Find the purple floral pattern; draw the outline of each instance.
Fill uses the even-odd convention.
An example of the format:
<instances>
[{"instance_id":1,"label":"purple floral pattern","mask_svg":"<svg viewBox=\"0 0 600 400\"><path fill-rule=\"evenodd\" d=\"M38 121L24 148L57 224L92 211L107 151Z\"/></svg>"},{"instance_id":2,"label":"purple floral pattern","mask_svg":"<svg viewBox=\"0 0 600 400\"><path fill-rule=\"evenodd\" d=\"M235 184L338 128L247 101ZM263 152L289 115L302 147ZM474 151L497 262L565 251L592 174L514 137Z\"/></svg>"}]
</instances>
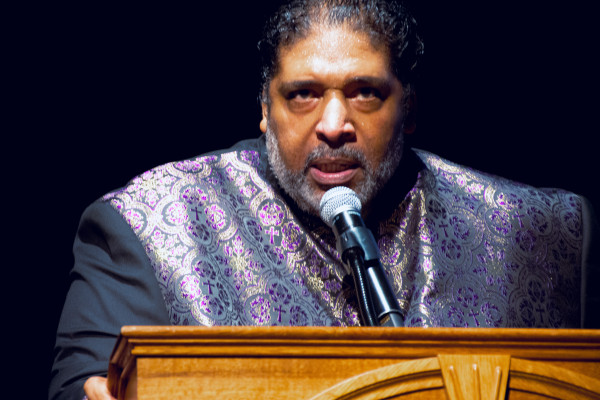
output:
<instances>
[{"instance_id":1,"label":"purple floral pattern","mask_svg":"<svg viewBox=\"0 0 600 400\"><path fill-rule=\"evenodd\" d=\"M149 171L132 180L126 187L105 197L130 225L144 246L153 267L173 324L220 325L318 325L347 326L360 324L353 298L353 289L344 276L346 272L332 243L324 240L330 233L326 226L311 227L297 217L269 183L264 147L251 145L245 148L165 165ZM382 263L395 291L408 326L565 327L579 326L580 300L573 294L579 285L582 241L581 202L577 196L563 191L536 189L475 171L449 162L427 152L417 151L425 165L414 187L389 220L381 221L379 231L374 233L380 246Z\"/></svg>"}]
</instances>

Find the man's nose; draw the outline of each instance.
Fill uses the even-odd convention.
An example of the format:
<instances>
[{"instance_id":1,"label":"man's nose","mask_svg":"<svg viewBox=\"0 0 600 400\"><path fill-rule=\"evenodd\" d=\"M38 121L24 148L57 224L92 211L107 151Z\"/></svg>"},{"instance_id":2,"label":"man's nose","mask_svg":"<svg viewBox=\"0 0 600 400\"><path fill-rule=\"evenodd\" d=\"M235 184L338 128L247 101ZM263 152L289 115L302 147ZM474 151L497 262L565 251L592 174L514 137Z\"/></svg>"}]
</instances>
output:
<instances>
[{"instance_id":1,"label":"man's nose","mask_svg":"<svg viewBox=\"0 0 600 400\"><path fill-rule=\"evenodd\" d=\"M349 112L345 97L341 94L332 94L324 97L324 106L320 120L316 127L316 132L319 139L326 142L333 147L338 147L349 141L355 141L355 130L353 124L349 118Z\"/></svg>"}]
</instances>

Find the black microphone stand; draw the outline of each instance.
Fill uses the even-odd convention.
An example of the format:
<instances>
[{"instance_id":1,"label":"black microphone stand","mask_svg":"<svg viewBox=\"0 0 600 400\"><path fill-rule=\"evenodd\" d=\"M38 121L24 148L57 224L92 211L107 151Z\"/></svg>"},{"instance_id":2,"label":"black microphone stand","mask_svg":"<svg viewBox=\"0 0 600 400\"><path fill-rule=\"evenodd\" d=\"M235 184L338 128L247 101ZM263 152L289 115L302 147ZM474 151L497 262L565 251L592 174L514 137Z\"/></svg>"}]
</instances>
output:
<instances>
[{"instance_id":1,"label":"black microphone stand","mask_svg":"<svg viewBox=\"0 0 600 400\"><path fill-rule=\"evenodd\" d=\"M366 326L379 326L379 322L376 317L377 315L373 308L370 286L364 266L364 259L361 251L355 248L350 248L344 252L343 261L350 269L352 277L353 277L359 303L359 307L362 323Z\"/></svg>"},{"instance_id":2,"label":"black microphone stand","mask_svg":"<svg viewBox=\"0 0 600 400\"><path fill-rule=\"evenodd\" d=\"M337 247L342 256L342 260L351 271L354 279L359 300L360 309L364 324L368 326L381 326L402 327L404 323L401 311L380 262L379 250L371 231L365 226L359 212L352 210L346 210L336 215L331 221L338 240Z\"/></svg>"}]
</instances>

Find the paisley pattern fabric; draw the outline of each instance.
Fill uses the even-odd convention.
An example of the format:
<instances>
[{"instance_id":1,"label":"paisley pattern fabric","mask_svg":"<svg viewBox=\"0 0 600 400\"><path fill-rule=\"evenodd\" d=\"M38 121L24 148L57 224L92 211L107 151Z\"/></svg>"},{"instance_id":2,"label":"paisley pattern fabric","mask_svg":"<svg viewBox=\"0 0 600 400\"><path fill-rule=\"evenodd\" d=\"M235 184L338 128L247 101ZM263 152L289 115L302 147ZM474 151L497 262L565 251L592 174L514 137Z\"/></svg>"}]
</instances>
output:
<instances>
[{"instance_id":1,"label":"paisley pattern fabric","mask_svg":"<svg viewBox=\"0 0 600 400\"><path fill-rule=\"evenodd\" d=\"M244 142L232 149L158 167L135 178L125 187L104 197L125 219L142 243L151 262L172 322L177 325L312 325L351 326L360 324L352 281L346 274L329 228L301 217L288 206L270 177L263 138ZM424 164L413 189L401 200L390 218L379 222L379 229L374 233L381 251L381 261L404 313L407 326L578 327L580 319L580 299L582 228L580 197L564 191L535 189L454 164L430 153L414 150Z\"/></svg>"}]
</instances>

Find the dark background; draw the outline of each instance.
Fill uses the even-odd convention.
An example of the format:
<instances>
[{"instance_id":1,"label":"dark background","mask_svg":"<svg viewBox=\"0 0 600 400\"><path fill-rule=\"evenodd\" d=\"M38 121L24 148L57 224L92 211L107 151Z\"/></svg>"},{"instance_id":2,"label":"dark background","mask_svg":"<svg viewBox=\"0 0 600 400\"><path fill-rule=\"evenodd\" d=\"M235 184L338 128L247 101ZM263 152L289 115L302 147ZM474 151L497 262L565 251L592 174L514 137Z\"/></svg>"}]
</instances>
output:
<instances>
[{"instance_id":1,"label":"dark background","mask_svg":"<svg viewBox=\"0 0 600 400\"><path fill-rule=\"evenodd\" d=\"M45 398L57 322L68 284L68 274L72 264L71 248L81 211L104 193L124 185L130 178L154 166L231 145L242 138L259 136L258 63L255 49L265 15L271 12L273 4L159 5L88 4L83 5L40 5L18 10L9 33L6 63L11 67L8 115L11 123L4 133L4 211L8 217L9 241L5 243L8 296L6 300L9 328L25 342L14 370L34 384L23 388L35 398ZM597 49L598 28L594 25L592 7L581 1L547 4L540 2L435 2L414 0L411 4L423 30L426 53L423 81L418 88L419 119L414 145L463 164L537 186L560 187L585 195L600 209L600 197L597 189L596 118L598 111L598 63L593 56Z\"/></svg>"}]
</instances>

